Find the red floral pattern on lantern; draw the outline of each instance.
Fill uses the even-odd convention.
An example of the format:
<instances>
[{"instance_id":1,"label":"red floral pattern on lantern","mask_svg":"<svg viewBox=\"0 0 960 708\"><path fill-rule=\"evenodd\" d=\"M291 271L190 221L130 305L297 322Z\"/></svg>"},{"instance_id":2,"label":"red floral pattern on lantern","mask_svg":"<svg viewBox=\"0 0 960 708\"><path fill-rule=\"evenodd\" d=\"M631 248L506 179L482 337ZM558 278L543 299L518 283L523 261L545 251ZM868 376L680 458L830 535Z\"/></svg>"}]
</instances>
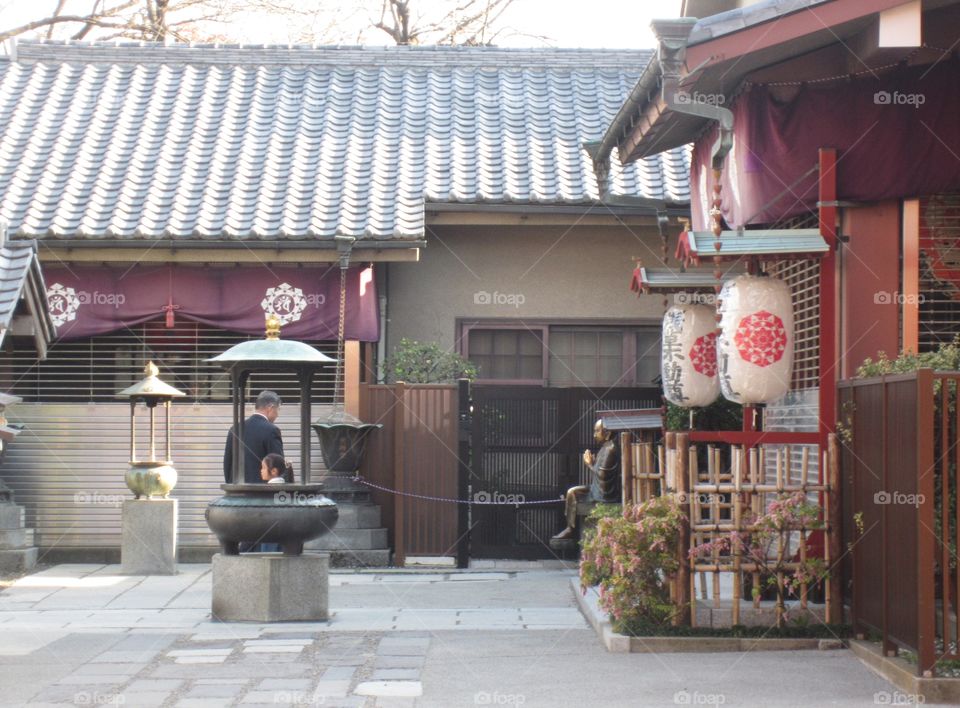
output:
<instances>
[{"instance_id":1,"label":"red floral pattern on lantern","mask_svg":"<svg viewBox=\"0 0 960 708\"><path fill-rule=\"evenodd\" d=\"M700 337L695 341L688 354L693 368L698 372L708 377L716 376L717 370L716 339L716 332L711 332Z\"/></svg>"},{"instance_id":2,"label":"red floral pattern on lantern","mask_svg":"<svg viewBox=\"0 0 960 708\"><path fill-rule=\"evenodd\" d=\"M734 341L741 358L760 367L765 367L775 363L781 359L786 349L787 341L787 333L781 318L767 311L762 310L741 319L734 337Z\"/></svg>"}]
</instances>

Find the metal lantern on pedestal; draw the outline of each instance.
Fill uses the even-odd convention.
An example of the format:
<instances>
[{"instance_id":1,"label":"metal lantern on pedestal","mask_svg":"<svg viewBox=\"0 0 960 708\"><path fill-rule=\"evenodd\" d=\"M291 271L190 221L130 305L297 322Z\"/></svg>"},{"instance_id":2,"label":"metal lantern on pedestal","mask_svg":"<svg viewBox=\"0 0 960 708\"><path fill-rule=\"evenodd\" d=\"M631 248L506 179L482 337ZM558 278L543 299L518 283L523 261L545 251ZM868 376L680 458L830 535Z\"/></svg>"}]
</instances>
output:
<instances>
[{"instance_id":1,"label":"metal lantern on pedestal","mask_svg":"<svg viewBox=\"0 0 960 708\"><path fill-rule=\"evenodd\" d=\"M717 370L715 314L713 308L703 305L682 304L669 308L664 316L662 328L662 345L661 368L664 396L671 403L686 408L707 406L716 400L720 392Z\"/></svg>"},{"instance_id":2,"label":"metal lantern on pedestal","mask_svg":"<svg viewBox=\"0 0 960 708\"><path fill-rule=\"evenodd\" d=\"M328 471L335 477L351 475L359 469L365 448L367 435L374 430L381 428L381 424L364 423L344 410L345 391L344 370L346 275L355 238L338 236L336 240L339 253L340 279L340 290L337 359L333 409L327 419L313 424L320 442L322 456Z\"/></svg>"},{"instance_id":3,"label":"metal lantern on pedestal","mask_svg":"<svg viewBox=\"0 0 960 708\"><path fill-rule=\"evenodd\" d=\"M150 360L145 367L146 378L117 394L130 399L130 465L125 476L126 484L137 498L159 496L166 498L177 483L177 473L172 463L170 409L172 400L186 395L158 379L159 369ZM138 403L143 403L149 412L149 455L147 459L138 459L136 448ZM158 406L164 409L165 445L165 457L157 459L156 413Z\"/></svg>"},{"instance_id":4,"label":"metal lantern on pedestal","mask_svg":"<svg viewBox=\"0 0 960 708\"><path fill-rule=\"evenodd\" d=\"M717 348L721 392L727 399L740 404L749 405L772 402L784 396L790 390L794 344L794 320L791 293L786 283L776 278L742 275L725 282L720 295L720 335Z\"/></svg>"},{"instance_id":5,"label":"metal lantern on pedestal","mask_svg":"<svg viewBox=\"0 0 960 708\"><path fill-rule=\"evenodd\" d=\"M336 524L339 512L335 503L322 494L324 485L310 481L310 439L309 432L313 379L315 374L334 360L304 342L280 339L280 320L273 314L266 319L265 339L242 342L208 361L220 365L230 373L233 408L232 467L229 471L231 482L220 486L225 495L209 503L206 512L207 524L220 540L224 555L238 555L241 543L279 543L286 556L302 555L304 542L316 539L329 532ZM251 373L284 372L296 374L300 388L300 484L244 483L244 410L245 392Z\"/></svg>"}]
</instances>

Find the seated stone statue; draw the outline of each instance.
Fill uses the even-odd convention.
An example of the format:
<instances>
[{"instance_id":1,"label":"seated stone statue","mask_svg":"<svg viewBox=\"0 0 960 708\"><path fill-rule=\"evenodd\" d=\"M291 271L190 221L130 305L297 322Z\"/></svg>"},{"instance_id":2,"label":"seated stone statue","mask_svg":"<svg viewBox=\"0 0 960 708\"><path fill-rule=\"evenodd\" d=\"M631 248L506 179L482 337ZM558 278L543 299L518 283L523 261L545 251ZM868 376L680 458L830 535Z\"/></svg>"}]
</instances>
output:
<instances>
[{"instance_id":1,"label":"seated stone statue","mask_svg":"<svg viewBox=\"0 0 960 708\"><path fill-rule=\"evenodd\" d=\"M582 500L599 503L621 503L621 481L620 452L617 436L605 428L602 420L598 420L594 427L594 438L601 446L596 456L588 449L583 452L583 461L592 472L592 478L589 486L576 486L569 489L566 494L565 516L568 527L552 537L551 541L564 541L575 537L576 529L577 503Z\"/></svg>"}]
</instances>

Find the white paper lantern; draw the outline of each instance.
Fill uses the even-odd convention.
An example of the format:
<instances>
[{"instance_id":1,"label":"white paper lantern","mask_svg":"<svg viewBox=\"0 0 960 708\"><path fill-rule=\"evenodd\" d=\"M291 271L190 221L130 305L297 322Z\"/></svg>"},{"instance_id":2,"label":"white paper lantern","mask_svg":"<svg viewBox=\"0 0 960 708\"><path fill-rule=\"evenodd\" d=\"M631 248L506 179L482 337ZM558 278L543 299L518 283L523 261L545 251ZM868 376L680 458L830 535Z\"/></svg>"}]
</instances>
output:
<instances>
[{"instance_id":1,"label":"white paper lantern","mask_svg":"<svg viewBox=\"0 0 960 708\"><path fill-rule=\"evenodd\" d=\"M672 403L685 408L705 406L716 400L720 392L717 374L715 310L707 305L679 305L669 308L663 318L661 367L662 381L665 398Z\"/></svg>"},{"instance_id":2,"label":"white paper lantern","mask_svg":"<svg viewBox=\"0 0 960 708\"><path fill-rule=\"evenodd\" d=\"M742 275L725 282L720 295L721 332L717 347L720 388L726 399L745 405L773 402L786 394L790 388L794 343L794 320L791 293L787 284L775 278Z\"/></svg>"}]
</instances>

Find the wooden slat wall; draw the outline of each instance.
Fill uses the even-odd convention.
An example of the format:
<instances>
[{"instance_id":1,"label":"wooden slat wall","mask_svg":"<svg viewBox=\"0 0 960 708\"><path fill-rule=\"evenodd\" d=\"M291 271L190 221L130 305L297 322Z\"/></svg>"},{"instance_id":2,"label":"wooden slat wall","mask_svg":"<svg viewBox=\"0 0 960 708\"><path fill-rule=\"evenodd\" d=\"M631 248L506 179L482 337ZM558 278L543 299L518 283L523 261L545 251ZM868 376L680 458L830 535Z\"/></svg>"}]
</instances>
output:
<instances>
[{"instance_id":1,"label":"wooden slat wall","mask_svg":"<svg viewBox=\"0 0 960 708\"><path fill-rule=\"evenodd\" d=\"M421 385L407 386L399 385L364 385L361 389L361 416L365 422L382 422L385 428L372 436L362 469L365 478L376 484L412 494L452 499L457 497L458 449L457 431L458 397L456 385ZM402 565L407 556L452 556L456 553L457 531L457 509L455 503L431 501L376 491L373 500L383 508L383 522L390 530L397 565Z\"/></svg>"},{"instance_id":2,"label":"wooden slat wall","mask_svg":"<svg viewBox=\"0 0 960 708\"><path fill-rule=\"evenodd\" d=\"M40 548L63 547L120 547L120 500L133 497L123 481L129 458L129 406L124 403L71 404L38 404L20 403L6 411L9 421L27 426L10 447L2 468L3 479L14 490L16 502L25 506L27 525L35 529ZM173 460L180 480L171 495L180 500L179 547L214 547L218 544L205 523L204 512L208 502L221 495L223 450L231 413L230 404L174 404L172 410L173 432ZM278 422L284 435L284 448L299 474L299 406L285 404ZM324 470L320 454L313 454L311 472L315 479ZM324 416L325 407L312 408L317 418ZM144 437L140 436L137 449L145 452Z\"/></svg>"}]
</instances>

